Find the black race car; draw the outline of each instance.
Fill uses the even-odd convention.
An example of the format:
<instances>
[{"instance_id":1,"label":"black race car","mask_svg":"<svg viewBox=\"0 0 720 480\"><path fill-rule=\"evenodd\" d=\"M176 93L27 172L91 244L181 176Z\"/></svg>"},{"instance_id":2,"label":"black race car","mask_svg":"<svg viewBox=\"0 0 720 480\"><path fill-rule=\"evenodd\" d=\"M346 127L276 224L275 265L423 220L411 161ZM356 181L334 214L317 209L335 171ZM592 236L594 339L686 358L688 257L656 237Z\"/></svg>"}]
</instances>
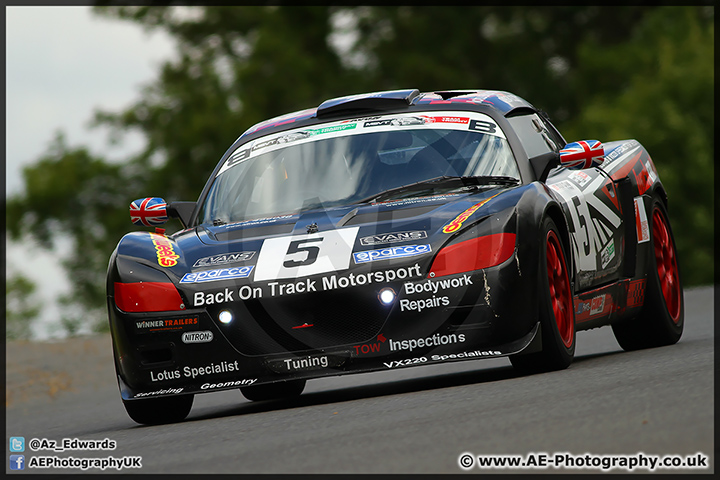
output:
<instances>
[{"instance_id":1,"label":"black race car","mask_svg":"<svg viewBox=\"0 0 720 480\"><path fill-rule=\"evenodd\" d=\"M222 157L196 202L167 202L155 196L134 201L129 210L134 223L156 229L125 234L110 259L107 281L108 307L118 382L124 406L132 420L146 424L180 421L190 413L194 394L237 388L251 401L300 395L308 379L453 361L509 356L513 366L527 373L566 368L574 357L576 331L610 324L620 345L627 350L677 343L683 330L683 295L675 247L667 212L667 196L649 154L637 141L581 141L568 144L543 112L518 96L502 91L439 91L397 90L330 99L319 106L259 123L242 134ZM168 236L160 227L170 217L179 218L185 229Z\"/></svg>"}]
</instances>

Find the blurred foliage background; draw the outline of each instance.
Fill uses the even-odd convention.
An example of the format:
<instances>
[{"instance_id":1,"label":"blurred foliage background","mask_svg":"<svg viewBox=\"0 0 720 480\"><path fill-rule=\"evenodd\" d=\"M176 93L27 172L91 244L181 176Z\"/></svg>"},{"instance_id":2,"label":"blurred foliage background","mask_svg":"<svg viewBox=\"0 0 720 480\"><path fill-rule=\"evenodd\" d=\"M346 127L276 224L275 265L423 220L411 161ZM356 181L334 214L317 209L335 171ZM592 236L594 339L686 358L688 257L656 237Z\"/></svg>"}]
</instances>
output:
<instances>
[{"instance_id":1,"label":"blurred foliage background","mask_svg":"<svg viewBox=\"0 0 720 480\"><path fill-rule=\"evenodd\" d=\"M139 130L147 140L144 150L135 157L111 162L83 146L70 146L59 133L43 156L24 169L25 192L7 199L7 229L13 240L30 236L49 249L60 235L73 239L72 254L64 261L73 289L61 302L76 313L62 320L70 333L82 322L92 322L97 330L106 330L105 280L108 258L122 236L132 229L126 210L132 199L159 195L169 201L197 199L208 176L226 149L246 128L269 117L316 106L328 98L369 91L415 87L421 91L474 88L506 90L515 93L547 112L568 141L593 138L605 141L635 138L649 150L669 194L671 224L675 233L685 287L713 283L714 207L713 155L714 121L714 6L559 6L555 7L297 6L186 7L162 6L120 6L104 1L93 8L95 14L169 32L178 42L178 58L164 63L153 83L140 92L135 103L123 111L96 111L93 124L113 127L114 141L121 142L125 133ZM8 332L23 336L14 319L33 313L26 300L33 290L25 278L7 278Z\"/></svg>"}]
</instances>

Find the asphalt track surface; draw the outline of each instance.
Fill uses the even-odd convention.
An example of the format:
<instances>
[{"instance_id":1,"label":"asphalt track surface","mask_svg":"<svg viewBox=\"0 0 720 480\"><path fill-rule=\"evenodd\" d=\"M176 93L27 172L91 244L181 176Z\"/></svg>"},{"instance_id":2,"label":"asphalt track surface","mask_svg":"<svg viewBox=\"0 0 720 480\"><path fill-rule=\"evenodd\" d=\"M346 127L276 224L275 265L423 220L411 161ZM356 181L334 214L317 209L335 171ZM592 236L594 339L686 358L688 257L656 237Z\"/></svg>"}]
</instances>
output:
<instances>
[{"instance_id":1,"label":"asphalt track surface","mask_svg":"<svg viewBox=\"0 0 720 480\"><path fill-rule=\"evenodd\" d=\"M108 335L58 344L8 344L7 356L6 443L10 436L56 440L71 438L117 441L113 451L25 451L26 463L36 456L90 458L140 456L142 468L121 472L125 473L466 473L458 464L460 455L517 455L528 461L531 453L555 458L555 454L567 453L580 457L657 455L707 456L708 468L689 470L655 470L659 473L714 473L714 288L706 287L686 291L685 332L677 345L634 352L622 352L609 327L578 333L576 359L568 370L529 376L517 376L507 359L468 361L309 381L304 395L293 401L248 402L237 390L198 395L188 419L183 423L150 427L137 425L127 417L121 403L113 373ZM560 473L556 468L483 470L474 465L468 473ZM59 469L12 472L6 463L6 473L80 473L80 469ZM578 473L602 473L601 468L569 469ZM647 473L648 469L636 468L633 473ZM118 473L110 468L101 473ZM627 473L617 468L611 473Z\"/></svg>"}]
</instances>

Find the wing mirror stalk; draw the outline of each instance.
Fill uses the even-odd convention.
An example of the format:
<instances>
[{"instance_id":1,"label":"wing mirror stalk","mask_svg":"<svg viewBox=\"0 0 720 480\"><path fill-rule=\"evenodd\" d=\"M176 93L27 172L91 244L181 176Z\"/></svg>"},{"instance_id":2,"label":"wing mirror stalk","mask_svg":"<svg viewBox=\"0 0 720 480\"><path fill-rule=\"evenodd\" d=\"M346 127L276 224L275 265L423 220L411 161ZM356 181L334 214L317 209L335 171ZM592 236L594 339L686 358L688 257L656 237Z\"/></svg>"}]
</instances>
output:
<instances>
[{"instance_id":1,"label":"wing mirror stalk","mask_svg":"<svg viewBox=\"0 0 720 480\"><path fill-rule=\"evenodd\" d=\"M145 197L147 198L137 199L130 204L130 215L132 223L139 226L157 227L167 222L169 218L178 218L182 224L184 228L188 228L192 214L196 206L196 202L181 201L168 203L163 199L159 197Z\"/></svg>"},{"instance_id":2,"label":"wing mirror stalk","mask_svg":"<svg viewBox=\"0 0 720 480\"><path fill-rule=\"evenodd\" d=\"M182 201L178 201L176 202L172 202L167 205L167 213L169 217L174 218L178 218L182 224L184 228L188 228L192 214L196 206L196 202Z\"/></svg>"},{"instance_id":3,"label":"wing mirror stalk","mask_svg":"<svg viewBox=\"0 0 720 480\"><path fill-rule=\"evenodd\" d=\"M548 152L531 158L529 161L533 169L537 180L544 183L546 180L551 169L560 164L560 156L558 152Z\"/></svg>"}]
</instances>

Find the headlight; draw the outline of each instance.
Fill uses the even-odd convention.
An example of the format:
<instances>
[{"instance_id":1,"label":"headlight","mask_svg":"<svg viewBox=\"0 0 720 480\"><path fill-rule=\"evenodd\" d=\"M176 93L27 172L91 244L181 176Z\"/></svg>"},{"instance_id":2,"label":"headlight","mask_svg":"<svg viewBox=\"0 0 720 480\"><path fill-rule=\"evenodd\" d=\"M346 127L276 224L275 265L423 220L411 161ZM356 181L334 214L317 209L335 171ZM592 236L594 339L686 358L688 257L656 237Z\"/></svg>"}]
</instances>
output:
<instances>
[{"instance_id":1,"label":"headlight","mask_svg":"<svg viewBox=\"0 0 720 480\"><path fill-rule=\"evenodd\" d=\"M515 249L516 234L512 233L499 233L473 238L446 246L439 251L434 260L429 275L431 277L444 276L482 269L498 265L510 258Z\"/></svg>"},{"instance_id":2,"label":"headlight","mask_svg":"<svg viewBox=\"0 0 720 480\"><path fill-rule=\"evenodd\" d=\"M185 306L179 293L172 283L150 282L144 282L126 283L114 282L114 298L116 306L121 310L127 312L144 312L175 311L185 309Z\"/></svg>"}]
</instances>

